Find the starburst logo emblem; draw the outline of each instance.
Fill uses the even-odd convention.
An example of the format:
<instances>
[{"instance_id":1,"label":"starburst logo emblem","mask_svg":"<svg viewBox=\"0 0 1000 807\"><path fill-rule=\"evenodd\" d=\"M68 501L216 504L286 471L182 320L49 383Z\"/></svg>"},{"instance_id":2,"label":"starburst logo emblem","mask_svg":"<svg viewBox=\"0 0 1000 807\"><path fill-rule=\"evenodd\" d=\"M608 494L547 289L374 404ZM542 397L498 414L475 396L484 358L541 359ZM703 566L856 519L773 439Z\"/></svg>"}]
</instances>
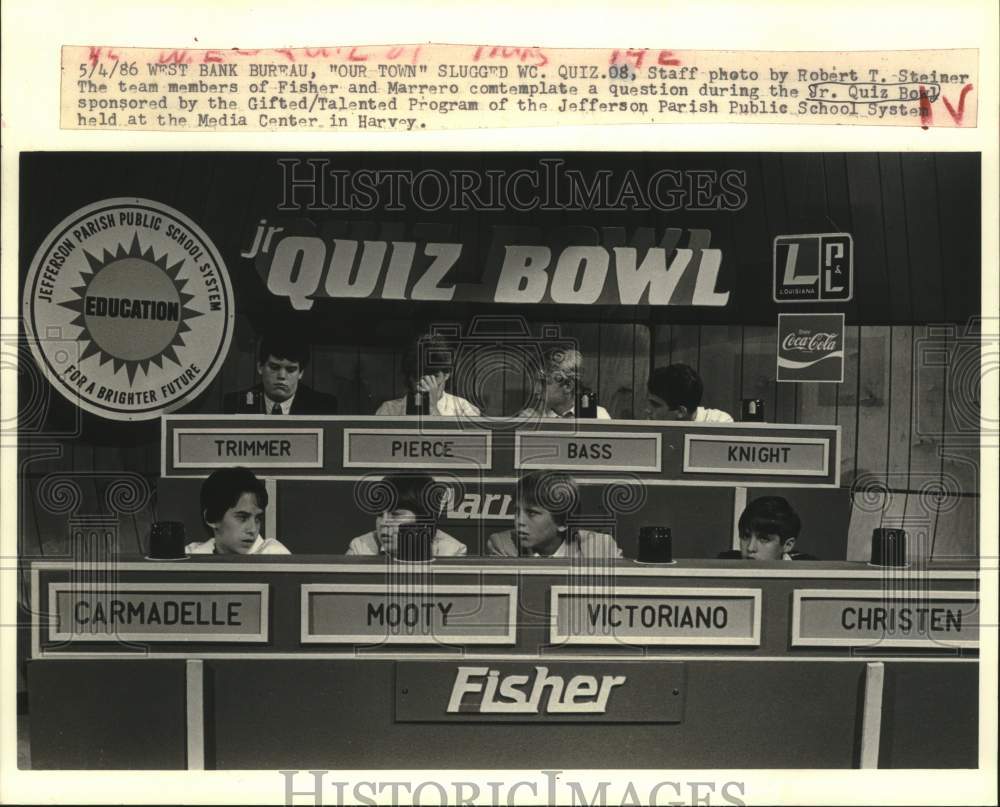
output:
<instances>
[{"instance_id":1,"label":"starburst logo emblem","mask_svg":"<svg viewBox=\"0 0 1000 807\"><path fill-rule=\"evenodd\" d=\"M148 376L150 364L162 370L166 359L180 366L177 349L184 346L183 334L192 331L187 321L202 314L188 305L195 297L184 291L187 281L180 278L185 260L169 265L165 254L156 257L152 248L142 249L138 234L134 234L128 250L122 244L113 252L105 248L101 257L83 251L90 269L80 272L81 285L70 288L77 298L60 303L77 314L69 323L82 329L79 339L83 343L80 361L97 354L100 366L112 362L115 374L124 366L131 385L139 368ZM145 325L137 340L135 334L115 326L115 320L142 320ZM141 290L142 297L121 297L125 289Z\"/></svg>"},{"instance_id":2,"label":"starburst logo emblem","mask_svg":"<svg viewBox=\"0 0 1000 807\"><path fill-rule=\"evenodd\" d=\"M233 297L227 270L211 239L193 222L174 208L147 199L110 199L84 207L53 228L35 255L25 282L24 314L33 354L51 383L76 405L101 416L121 420L150 419L173 410L200 394L217 374L229 348L234 320Z\"/></svg>"}]
</instances>

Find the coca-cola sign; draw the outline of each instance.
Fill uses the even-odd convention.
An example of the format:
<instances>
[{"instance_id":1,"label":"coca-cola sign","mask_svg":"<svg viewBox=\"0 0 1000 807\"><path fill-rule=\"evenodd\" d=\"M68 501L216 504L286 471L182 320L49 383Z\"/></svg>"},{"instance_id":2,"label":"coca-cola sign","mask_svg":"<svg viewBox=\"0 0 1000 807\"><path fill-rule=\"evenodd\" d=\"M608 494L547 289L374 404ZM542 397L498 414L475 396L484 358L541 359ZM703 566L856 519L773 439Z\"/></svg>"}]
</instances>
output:
<instances>
[{"instance_id":1,"label":"coca-cola sign","mask_svg":"<svg viewBox=\"0 0 1000 807\"><path fill-rule=\"evenodd\" d=\"M777 365L777 381L782 382L842 382L844 373L844 314L779 314Z\"/></svg>"}]
</instances>

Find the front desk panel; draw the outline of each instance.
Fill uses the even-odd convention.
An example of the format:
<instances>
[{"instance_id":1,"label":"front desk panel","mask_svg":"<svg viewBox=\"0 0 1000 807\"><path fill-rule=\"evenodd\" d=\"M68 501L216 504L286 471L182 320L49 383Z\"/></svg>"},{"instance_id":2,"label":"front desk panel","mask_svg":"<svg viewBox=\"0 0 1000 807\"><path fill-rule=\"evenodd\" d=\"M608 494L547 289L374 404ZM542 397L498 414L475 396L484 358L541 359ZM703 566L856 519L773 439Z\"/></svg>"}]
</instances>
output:
<instances>
[{"instance_id":1,"label":"front desk panel","mask_svg":"<svg viewBox=\"0 0 1000 807\"><path fill-rule=\"evenodd\" d=\"M192 640L159 642L51 641L44 619L34 635L29 671L34 765L52 768L186 768L191 664L202 684L200 742L207 768L357 768L524 767L857 768L866 736L875 736L877 760L882 767L975 767L977 754L978 650L969 624L962 645L890 646L891 642L822 646L792 644L796 593L829 592L884 604L887 589L910 598L976 603L976 570L958 565L890 571L849 563L748 564L722 561L685 561L658 569L623 561L604 567L548 562L441 560L425 566L388 565L378 559L247 557L235 563L217 557L162 564L123 559L114 573L130 586L173 584L187 591L211 582L267 591L267 640L248 642ZM412 590L512 592L516 632L512 643L411 643L408 637L382 642L304 641L303 586L380 591L374 602L403 602ZM658 599L759 597L759 629L752 643L721 642L704 628L660 643L637 641L553 645L550 641L553 593L597 595L619 605L641 592L655 592ZM94 580L67 565L44 561L33 568L34 597L46 604L48 588L87 590ZM884 674L879 735L865 729L863 714L873 662ZM595 691L607 685L607 700L576 715L569 692ZM486 687L492 671L511 686L504 697L492 697Z\"/></svg>"}]
</instances>

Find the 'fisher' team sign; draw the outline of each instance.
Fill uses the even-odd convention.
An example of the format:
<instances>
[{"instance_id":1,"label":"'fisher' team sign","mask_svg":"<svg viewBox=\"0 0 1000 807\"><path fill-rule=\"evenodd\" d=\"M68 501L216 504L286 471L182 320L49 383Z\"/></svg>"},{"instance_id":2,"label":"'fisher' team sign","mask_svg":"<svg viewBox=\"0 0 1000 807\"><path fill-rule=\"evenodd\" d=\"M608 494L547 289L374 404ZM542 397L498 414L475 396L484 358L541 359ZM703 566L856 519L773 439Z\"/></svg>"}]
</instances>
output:
<instances>
[{"instance_id":1,"label":"'fisher' team sign","mask_svg":"<svg viewBox=\"0 0 1000 807\"><path fill-rule=\"evenodd\" d=\"M119 197L94 203L73 213L52 230L32 260L25 288L24 315L34 357L52 384L72 402L94 414L114 420L147 420L173 410L199 394L215 376L228 350L233 327L233 297L227 270L213 243L198 226L181 213L155 201Z\"/></svg>"}]
</instances>

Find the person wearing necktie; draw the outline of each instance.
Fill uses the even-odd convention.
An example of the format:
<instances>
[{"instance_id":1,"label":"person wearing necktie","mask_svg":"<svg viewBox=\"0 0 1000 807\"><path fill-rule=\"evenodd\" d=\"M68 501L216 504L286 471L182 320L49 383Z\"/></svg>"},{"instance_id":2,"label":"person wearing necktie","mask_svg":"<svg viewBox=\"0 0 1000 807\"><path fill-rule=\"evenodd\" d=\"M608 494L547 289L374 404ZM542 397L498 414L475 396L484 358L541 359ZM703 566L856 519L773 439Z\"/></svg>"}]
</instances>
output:
<instances>
[{"instance_id":1,"label":"person wearing necktie","mask_svg":"<svg viewBox=\"0 0 1000 807\"><path fill-rule=\"evenodd\" d=\"M260 380L253 388L227 394L224 399L223 410L225 414L312 415L328 415L337 413L337 400L334 396L315 391L301 381L309 359L309 348L306 342L293 333L277 333L265 336L261 341L258 352L257 370Z\"/></svg>"},{"instance_id":2,"label":"person wearing necktie","mask_svg":"<svg viewBox=\"0 0 1000 807\"><path fill-rule=\"evenodd\" d=\"M535 405L521 410L516 417L521 418L575 418L578 414L576 410L578 391L582 392L583 357L579 350L559 347L547 350L544 354L542 364L536 373L534 395ZM610 420L611 416L603 406L596 406L596 419Z\"/></svg>"}]
</instances>

